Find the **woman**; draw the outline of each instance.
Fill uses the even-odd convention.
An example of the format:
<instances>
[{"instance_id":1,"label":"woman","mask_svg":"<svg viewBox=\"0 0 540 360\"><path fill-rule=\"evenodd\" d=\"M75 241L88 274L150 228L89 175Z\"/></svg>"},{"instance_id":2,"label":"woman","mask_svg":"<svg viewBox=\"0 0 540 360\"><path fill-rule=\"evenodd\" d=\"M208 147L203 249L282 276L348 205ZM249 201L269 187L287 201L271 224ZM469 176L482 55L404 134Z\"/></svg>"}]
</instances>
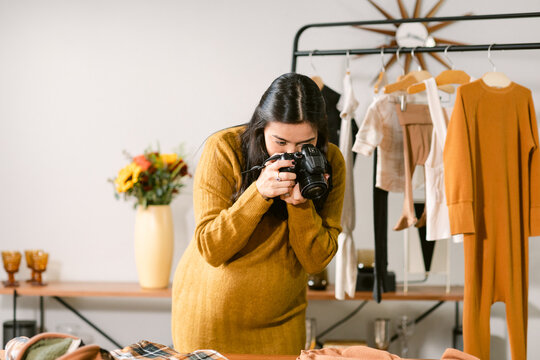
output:
<instances>
[{"instance_id":1,"label":"woman","mask_svg":"<svg viewBox=\"0 0 540 360\"><path fill-rule=\"evenodd\" d=\"M177 267L173 283L172 332L175 350L186 353L199 349L213 349L223 353L297 354L304 347L307 274L321 272L336 254L344 191L345 167L343 158L337 147L327 142L327 127L324 101L316 84L306 76L291 73L283 75L275 80L263 95L248 125L223 130L211 136L208 140L196 171L194 187L195 234ZM313 144L325 155L333 170L329 181L333 186L326 196L314 201L303 198L294 172L279 172L280 168L294 166L293 161L280 159L268 162L262 170L258 167L274 154L300 151L302 144Z\"/></svg>"}]
</instances>

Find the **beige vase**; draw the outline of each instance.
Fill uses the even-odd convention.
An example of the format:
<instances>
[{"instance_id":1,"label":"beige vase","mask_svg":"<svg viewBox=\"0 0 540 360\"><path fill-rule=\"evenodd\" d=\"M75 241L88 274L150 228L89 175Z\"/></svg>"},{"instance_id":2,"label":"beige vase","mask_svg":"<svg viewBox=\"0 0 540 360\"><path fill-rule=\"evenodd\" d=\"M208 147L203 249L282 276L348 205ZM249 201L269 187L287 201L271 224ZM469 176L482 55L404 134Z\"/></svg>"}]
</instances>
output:
<instances>
[{"instance_id":1,"label":"beige vase","mask_svg":"<svg viewBox=\"0 0 540 360\"><path fill-rule=\"evenodd\" d=\"M174 243L173 226L171 209L169 205L150 205L145 209L140 205L137 210L135 225L135 257L140 287L154 289L168 287L171 269Z\"/></svg>"}]
</instances>

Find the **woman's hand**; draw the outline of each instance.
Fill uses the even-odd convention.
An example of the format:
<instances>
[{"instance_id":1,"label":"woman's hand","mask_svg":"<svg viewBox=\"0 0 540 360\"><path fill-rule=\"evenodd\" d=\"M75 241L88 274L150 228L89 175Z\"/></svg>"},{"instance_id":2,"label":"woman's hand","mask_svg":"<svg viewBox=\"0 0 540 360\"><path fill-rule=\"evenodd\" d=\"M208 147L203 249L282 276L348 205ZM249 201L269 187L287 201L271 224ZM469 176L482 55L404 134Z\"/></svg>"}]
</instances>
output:
<instances>
[{"instance_id":1,"label":"woman's hand","mask_svg":"<svg viewBox=\"0 0 540 360\"><path fill-rule=\"evenodd\" d=\"M289 172L279 172L279 168L290 167L294 167L293 160L276 160L265 166L256 182L256 186L259 192L265 199L269 199L291 193L296 183L296 174Z\"/></svg>"},{"instance_id":2,"label":"woman's hand","mask_svg":"<svg viewBox=\"0 0 540 360\"><path fill-rule=\"evenodd\" d=\"M294 205L302 204L303 203L307 201L307 199L303 197L300 191L299 185L297 182L296 184L289 193L280 196L281 199L287 203Z\"/></svg>"},{"instance_id":3,"label":"woman's hand","mask_svg":"<svg viewBox=\"0 0 540 360\"><path fill-rule=\"evenodd\" d=\"M280 196L281 199L290 204L295 205L301 204L307 201L307 199L302 196L299 186L298 182L294 187L293 186L292 192ZM324 176L327 182L330 176L330 175L325 173Z\"/></svg>"}]
</instances>

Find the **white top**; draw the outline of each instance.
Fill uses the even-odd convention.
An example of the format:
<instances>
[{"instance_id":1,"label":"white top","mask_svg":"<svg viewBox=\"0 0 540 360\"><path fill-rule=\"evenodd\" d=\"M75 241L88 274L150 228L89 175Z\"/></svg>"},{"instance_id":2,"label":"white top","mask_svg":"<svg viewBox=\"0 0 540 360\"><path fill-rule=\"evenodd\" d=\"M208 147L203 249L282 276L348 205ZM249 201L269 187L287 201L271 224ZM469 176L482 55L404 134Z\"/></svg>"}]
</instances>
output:
<instances>
[{"instance_id":1,"label":"white top","mask_svg":"<svg viewBox=\"0 0 540 360\"><path fill-rule=\"evenodd\" d=\"M357 134L352 150L365 156L371 156L376 147L377 149L377 159L376 182L375 186L381 189L392 192L403 192L405 187L404 174L403 132L398 120L393 97L389 94L382 94L374 99L369 107Z\"/></svg>"},{"instance_id":2,"label":"white top","mask_svg":"<svg viewBox=\"0 0 540 360\"><path fill-rule=\"evenodd\" d=\"M345 191L341 223L343 229L338 238L338 251L336 255L336 274L335 295L336 299L345 300L345 293L354 298L356 287L357 267L356 252L354 242L352 236L352 232L355 226L355 214L353 170L352 141L352 127L351 122L358 104L353 91L351 78L349 72L347 72L344 79L344 92L342 99L341 124L339 144L346 164L346 174Z\"/></svg>"},{"instance_id":3,"label":"white top","mask_svg":"<svg viewBox=\"0 0 540 360\"><path fill-rule=\"evenodd\" d=\"M434 78L429 78L424 81L426 88L428 104L433 125L433 130L430 151L425 163L426 195L426 240L436 240L449 239L451 236L448 209L446 202L444 176L443 153L447 130L447 126L452 112L452 108L442 108L440 101L436 82ZM453 237L454 242L459 242L462 237Z\"/></svg>"}]
</instances>

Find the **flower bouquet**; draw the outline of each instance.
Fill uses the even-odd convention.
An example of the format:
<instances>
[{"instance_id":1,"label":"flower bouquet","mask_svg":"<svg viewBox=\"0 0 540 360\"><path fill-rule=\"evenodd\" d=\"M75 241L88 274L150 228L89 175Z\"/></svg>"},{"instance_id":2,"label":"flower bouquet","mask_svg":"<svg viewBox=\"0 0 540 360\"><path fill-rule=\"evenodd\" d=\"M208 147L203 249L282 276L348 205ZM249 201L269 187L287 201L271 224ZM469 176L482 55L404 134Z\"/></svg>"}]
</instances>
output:
<instances>
[{"instance_id":1,"label":"flower bouquet","mask_svg":"<svg viewBox=\"0 0 540 360\"><path fill-rule=\"evenodd\" d=\"M151 148L146 150L143 154L133 157L128 155L131 161L130 163L120 170L116 178L112 181L115 186L115 196L118 200L121 196L126 200L130 197L137 199L134 207L140 205L146 208L150 205L168 205L183 186L182 177L189 176L188 167L180 155L175 153L169 154L163 154L158 151L153 151Z\"/></svg>"}]
</instances>

